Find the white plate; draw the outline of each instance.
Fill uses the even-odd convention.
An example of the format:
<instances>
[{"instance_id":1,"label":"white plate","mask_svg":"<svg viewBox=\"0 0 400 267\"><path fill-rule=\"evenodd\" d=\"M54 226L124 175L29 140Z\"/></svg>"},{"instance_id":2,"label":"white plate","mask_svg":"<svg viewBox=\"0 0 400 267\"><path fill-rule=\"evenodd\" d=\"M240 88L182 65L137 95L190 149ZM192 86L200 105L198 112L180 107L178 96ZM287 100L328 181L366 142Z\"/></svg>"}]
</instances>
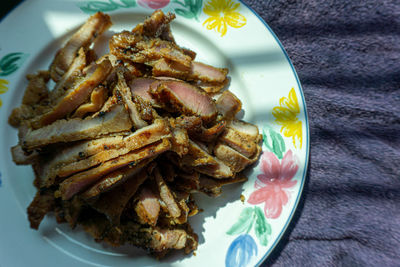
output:
<instances>
[{"instance_id":1,"label":"white plate","mask_svg":"<svg viewBox=\"0 0 400 267\"><path fill-rule=\"evenodd\" d=\"M214 199L201 195L196 195L197 203L205 211L189 219L199 237L199 246L195 256L174 253L161 261L166 266L233 266L258 265L270 254L287 227L298 204L304 183L308 160L309 140L309 129L304 98L300 84L294 69L280 42L266 23L241 2L225 0L177 0L173 1L119 0L79 1L81 2L40 0L23 2L0 23L0 98L2 102L0 109L1 160L0 165L0 266L151 266L159 263L141 250L130 247L114 248L93 242L92 238L79 229L72 230L66 225L58 225L53 216L47 216L37 231L30 229L26 216L26 208L34 196L33 173L29 166L16 166L11 160L10 147L17 143L17 131L6 123L12 109L19 105L27 82L24 75L47 68L58 47L89 17L85 12L99 8L111 15L113 23L112 31L130 29L152 12L152 8L163 7L163 11L175 11L178 17L172 24L172 29L178 43L197 52L199 61L230 69L231 84L230 89L242 100L245 120L257 124L264 133L263 155L248 173L249 181L242 185L227 186L219 198ZM245 202L239 201L242 193L245 197Z\"/></svg>"}]
</instances>

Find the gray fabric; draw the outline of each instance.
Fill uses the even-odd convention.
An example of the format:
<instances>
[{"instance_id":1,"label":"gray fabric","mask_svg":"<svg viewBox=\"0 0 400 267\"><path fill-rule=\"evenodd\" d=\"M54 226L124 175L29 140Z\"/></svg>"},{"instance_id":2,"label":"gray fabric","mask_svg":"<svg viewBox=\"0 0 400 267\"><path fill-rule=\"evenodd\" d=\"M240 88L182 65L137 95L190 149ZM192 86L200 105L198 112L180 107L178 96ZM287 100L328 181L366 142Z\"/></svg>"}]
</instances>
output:
<instances>
[{"instance_id":1,"label":"gray fabric","mask_svg":"<svg viewBox=\"0 0 400 267\"><path fill-rule=\"evenodd\" d=\"M251 7L269 24L285 47L297 71L303 87L309 114L311 139L310 162L303 200L288 231L276 249L263 265L286 266L400 266L400 71L400 1L344 0L315 1L277 0L264 1L246 0L247 4Z\"/></svg>"}]
</instances>

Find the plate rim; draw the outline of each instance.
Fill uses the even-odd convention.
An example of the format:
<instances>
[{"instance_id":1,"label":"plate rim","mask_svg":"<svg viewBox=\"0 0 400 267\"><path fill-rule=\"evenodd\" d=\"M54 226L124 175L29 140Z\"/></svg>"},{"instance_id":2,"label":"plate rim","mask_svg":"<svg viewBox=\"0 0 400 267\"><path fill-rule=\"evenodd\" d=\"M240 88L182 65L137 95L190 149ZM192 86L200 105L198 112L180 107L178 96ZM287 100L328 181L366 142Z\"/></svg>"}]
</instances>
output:
<instances>
[{"instance_id":1,"label":"plate rim","mask_svg":"<svg viewBox=\"0 0 400 267\"><path fill-rule=\"evenodd\" d=\"M293 207L285 224L272 245L267 251L261 259L257 262L255 266L259 266L267 260L267 259L275 249L278 244L281 241L283 236L286 232L288 227L292 222L294 215L298 209L297 209L304 192L304 187L307 176L309 166L310 134L310 130L308 116L307 107L306 103L303 89L297 73L291 60L287 52L279 39L275 33L265 20L251 7L246 3L242 0L237 0L241 3L253 13L257 18L267 29L271 34L279 46L292 70L296 80L299 91L301 94L302 103L304 108L304 114L306 130L306 140L307 148L306 146L305 164L302 176L300 188Z\"/></svg>"}]
</instances>

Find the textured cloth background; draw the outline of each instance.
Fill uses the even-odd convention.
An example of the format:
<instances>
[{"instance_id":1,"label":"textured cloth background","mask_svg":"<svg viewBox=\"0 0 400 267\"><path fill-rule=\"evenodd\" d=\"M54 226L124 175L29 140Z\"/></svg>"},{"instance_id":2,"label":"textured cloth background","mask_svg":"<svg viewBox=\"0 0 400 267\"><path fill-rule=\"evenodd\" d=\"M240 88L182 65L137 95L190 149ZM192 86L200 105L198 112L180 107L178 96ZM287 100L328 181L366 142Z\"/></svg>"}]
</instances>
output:
<instances>
[{"instance_id":1,"label":"textured cloth background","mask_svg":"<svg viewBox=\"0 0 400 267\"><path fill-rule=\"evenodd\" d=\"M349 1L339 0L271 0L267 1L245 0L272 28L285 47L297 71L304 90L310 122L311 145L309 170L303 199L289 229L275 251L262 266L400 266L400 0L353 0Z\"/></svg>"}]
</instances>

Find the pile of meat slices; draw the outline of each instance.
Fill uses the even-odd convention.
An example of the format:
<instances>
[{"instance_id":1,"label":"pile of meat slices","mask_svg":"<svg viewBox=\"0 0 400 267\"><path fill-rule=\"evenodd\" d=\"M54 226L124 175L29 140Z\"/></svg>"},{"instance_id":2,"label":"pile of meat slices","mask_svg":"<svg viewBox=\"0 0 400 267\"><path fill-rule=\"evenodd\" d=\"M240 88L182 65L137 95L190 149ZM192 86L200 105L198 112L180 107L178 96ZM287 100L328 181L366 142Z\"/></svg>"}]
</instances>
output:
<instances>
[{"instance_id":1,"label":"pile of meat slices","mask_svg":"<svg viewBox=\"0 0 400 267\"><path fill-rule=\"evenodd\" d=\"M52 211L59 223L67 222L72 227L80 225L97 240L117 246L127 243L144 248L161 257L172 249L182 249L187 253L196 249L199 240L188 223L188 217L195 215L199 210L191 194L201 192L214 197L220 194L222 185L246 181L243 170L258 159L261 150L260 146L261 136L256 126L236 119L235 115L241 110L241 102L233 93L226 89L228 83L227 70L215 67L195 61L196 53L177 45L170 29L170 22L175 18L174 14L166 14L158 10L131 31L124 31L113 35L109 42L109 53L98 58L92 48L99 36L111 26L110 17L100 12L90 17L86 22L57 53L49 69L26 76L29 81L20 107L14 109L9 119L10 124L19 128L19 144L12 148L12 156L16 164L32 164L36 177L34 183L38 190L34 199L28 208L28 215L31 227L37 229L46 214ZM55 82L54 88L48 89L50 78Z\"/></svg>"}]
</instances>

